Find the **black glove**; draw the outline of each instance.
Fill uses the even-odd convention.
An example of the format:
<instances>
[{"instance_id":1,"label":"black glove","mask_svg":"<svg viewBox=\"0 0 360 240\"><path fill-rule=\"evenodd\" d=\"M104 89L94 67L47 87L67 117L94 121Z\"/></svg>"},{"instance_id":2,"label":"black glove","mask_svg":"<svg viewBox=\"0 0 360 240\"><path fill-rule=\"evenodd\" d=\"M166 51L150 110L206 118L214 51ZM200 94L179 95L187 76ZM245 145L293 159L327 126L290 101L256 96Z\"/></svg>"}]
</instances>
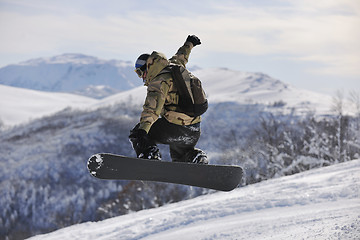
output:
<instances>
[{"instance_id":1,"label":"black glove","mask_svg":"<svg viewBox=\"0 0 360 240\"><path fill-rule=\"evenodd\" d=\"M147 132L143 129L139 129L139 124L137 124L130 132L129 139L132 144L134 150L135 150L137 157L141 158L150 159L161 160L161 155L159 150L157 146L148 136Z\"/></svg>"},{"instance_id":2,"label":"black glove","mask_svg":"<svg viewBox=\"0 0 360 240\"><path fill-rule=\"evenodd\" d=\"M143 129L139 129L140 124L137 124L130 132L129 139L132 144L132 146L136 153L136 156L139 156L140 154L145 152L152 144L148 136L146 131Z\"/></svg>"},{"instance_id":3,"label":"black glove","mask_svg":"<svg viewBox=\"0 0 360 240\"><path fill-rule=\"evenodd\" d=\"M188 42L190 42L194 45L192 46L200 45L201 43L200 39L196 36L194 35L188 35L187 39L185 40Z\"/></svg>"},{"instance_id":4,"label":"black glove","mask_svg":"<svg viewBox=\"0 0 360 240\"><path fill-rule=\"evenodd\" d=\"M135 128L130 131L129 139L132 144L134 149L137 154L138 155L146 150L150 144L149 142L150 142L146 131L142 129L138 129L138 124Z\"/></svg>"},{"instance_id":5,"label":"black glove","mask_svg":"<svg viewBox=\"0 0 360 240\"><path fill-rule=\"evenodd\" d=\"M142 129L135 128L131 130L130 133L129 137L130 139L134 138L138 139L139 138L145 138L147 136L147 132L146 131Z\"/></svg>"}]
</instances>

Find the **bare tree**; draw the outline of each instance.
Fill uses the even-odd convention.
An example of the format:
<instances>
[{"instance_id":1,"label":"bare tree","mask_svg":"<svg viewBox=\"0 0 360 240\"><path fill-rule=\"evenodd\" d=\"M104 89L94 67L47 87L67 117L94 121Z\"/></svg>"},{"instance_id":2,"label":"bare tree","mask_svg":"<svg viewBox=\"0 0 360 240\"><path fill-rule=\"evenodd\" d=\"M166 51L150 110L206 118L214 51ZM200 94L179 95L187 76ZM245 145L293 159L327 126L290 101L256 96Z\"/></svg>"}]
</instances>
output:
<instances>
[{"instance_id":1,"label":"bare tree","mask_svg":"<svg viewBox=\"0 0 360 240\"><path fill-rule=\"evenodd\" d=\"M338 89L335 95L332 100L332 111L337 115L338 121L338 130L336 135L338 148L337 154L336 158L341 161L341 151L342 153L341 144L341 135L342 129L341 122L343 114L344 96L344 91Z\"/></svg>"},{"instance_id":2,"label":"bare tree","mask_svg":"<svg viewBox=\"0 0 360 240\"><path fill-rule=\"evenodd\" d=\"M337 140L337 159L341 162L345 161L345 157L346 153L343 152L346 151L346 149L344 145L344 141L346 129L346 125L348 124L348 118L344 117L344 108L345 102L344 91L342 90L338 90L333 98L332 109L332 111L336 114L338 121L338 128L336 136Z\"/></svg>"},{"instance_id":3,"label":"bare tree","mask_svg":"<svg viewBox=\"0 0 360 240\"><path fill-rule=\"evenodd\" d=\"M360 129L360 92L358 91L352 90L354 91L350 91L349 95L349 99L351 103L352 103L355 108L356 120L356 131L359 131Z\"/></svg>"},{"instance_id":4,"label":"bare tree","mask_svg":"<svg viewBox=\"0 0 360 240\"><path fill-rule=\"evenodd\" d=\"M335 94L332 99L332 104L331 109L337 116L341 116L343 115L344 107L344 91L342 90L337 90Z\"/></svg>"}]
</instances>

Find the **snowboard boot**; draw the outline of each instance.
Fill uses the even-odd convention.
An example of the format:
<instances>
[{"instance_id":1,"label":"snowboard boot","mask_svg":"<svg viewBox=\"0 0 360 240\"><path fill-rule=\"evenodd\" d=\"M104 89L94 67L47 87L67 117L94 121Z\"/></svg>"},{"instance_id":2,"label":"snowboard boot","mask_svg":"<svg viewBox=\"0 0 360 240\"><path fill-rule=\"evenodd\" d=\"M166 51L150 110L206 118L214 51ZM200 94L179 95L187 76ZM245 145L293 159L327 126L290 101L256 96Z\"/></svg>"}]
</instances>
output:
<instances>
[{"instance_id":1,"label":"snowboard boot","mask_svg":"<svg viewBox=\"0 0 360 240\"><path fill-rule=\"evenodd\" d=\"M130 131L129 140L131 142L132 146L135 151L138 158L149 159L157 160L161 160L161 155L159 150L157 146L153 140L151 140L145 130L141 129L139 129L139 124L138 124Z\"/></svg>"},{"instance_id":2,"label":"snowboard boot","mask_svg":"<svg viewBox=\"0 0 360 240\"><path fill-rule=\"evenodd\" d=\"M138 155L138 158L148 159L155 160L161 160L161 154L157 146L155 145L148 147L146 150Z\"/></svg>"},{"instance_id":3,"label":"snowboard boot","mask_svg":"<svg viewBox=\"0 0 360 240\"><path fill-rule=\"evenodd\" d=\"M195 149L191 151L186 154L186 157L188 161L189 162L197 164L207 164L209 163L208 160L206 153L200 149L196 149L195 147Z\"/></svg>"}]
</instances>

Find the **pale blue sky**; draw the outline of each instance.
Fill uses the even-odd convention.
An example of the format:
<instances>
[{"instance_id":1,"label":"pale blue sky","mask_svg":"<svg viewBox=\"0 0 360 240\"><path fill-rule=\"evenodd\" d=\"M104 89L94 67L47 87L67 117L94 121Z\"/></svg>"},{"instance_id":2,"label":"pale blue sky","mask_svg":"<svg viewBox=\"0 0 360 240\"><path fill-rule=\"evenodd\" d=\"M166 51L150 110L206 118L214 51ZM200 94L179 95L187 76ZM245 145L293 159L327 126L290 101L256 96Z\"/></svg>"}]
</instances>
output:
<instances>
[{"instance_id":1,"label":"pale blue sky","mask_svg":"<svg viewBox=\"0 0 360 240\"><path fill-rule=\"evenodd\" d=\"M105 59L114 59L134 61L142 52L160 51L170 57L184 41L188 34L197 34L201 39L203 44L195 48L190 58L189 65L196 65L204 68L211 67L224 67L241 71L262 72L297 87L332 94L337 90L360 90L360 0L251 0L235 1L189 0L179 1L159 0L155 1L93 0L0 0L0 67L38 57L49 57L65 53L81 53Z\"/></svg>"}]
</instances>

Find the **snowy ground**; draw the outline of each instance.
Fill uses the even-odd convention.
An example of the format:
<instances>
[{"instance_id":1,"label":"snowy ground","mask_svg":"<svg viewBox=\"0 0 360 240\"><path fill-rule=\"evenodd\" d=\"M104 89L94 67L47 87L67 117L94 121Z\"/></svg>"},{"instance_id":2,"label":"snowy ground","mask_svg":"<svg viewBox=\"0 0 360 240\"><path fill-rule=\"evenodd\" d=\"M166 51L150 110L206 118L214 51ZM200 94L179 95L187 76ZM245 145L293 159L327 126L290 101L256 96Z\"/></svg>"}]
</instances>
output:
<instances>
[{"instance_id":1,"label":"snowy ground","mask_svg":"<svg viewBox=\"0 0 360 240\"><path fill-rule=\"evenodd\" d=\"M177 203L170 204L159 208L146 210L98 222L91 222L75 225L49 234L36 236L32 239L133 239L154 239L158 240L183 239L300 239L360 239L360 159L349 162L310 171L286 177L271 180L237 189L231 192L224 193L220 192Z\"/></svg>"},{"instance_id":2,"label":"snowy ground","mask_svg":"<svg viewBox=\"0 0 360 240\"><path fill-rule=\"evenodd\" d=\"M1 111L0 120L6 125L12 126L18 124L24 123L32 119L40 118L45 116L50 115L62 110L67 107L80 108L84 108L90 105L99 102L95 99L73 94L63 93L46 92L14 87L6 86L0 84L0 107Z\"/></svg>"}]
</instances>

